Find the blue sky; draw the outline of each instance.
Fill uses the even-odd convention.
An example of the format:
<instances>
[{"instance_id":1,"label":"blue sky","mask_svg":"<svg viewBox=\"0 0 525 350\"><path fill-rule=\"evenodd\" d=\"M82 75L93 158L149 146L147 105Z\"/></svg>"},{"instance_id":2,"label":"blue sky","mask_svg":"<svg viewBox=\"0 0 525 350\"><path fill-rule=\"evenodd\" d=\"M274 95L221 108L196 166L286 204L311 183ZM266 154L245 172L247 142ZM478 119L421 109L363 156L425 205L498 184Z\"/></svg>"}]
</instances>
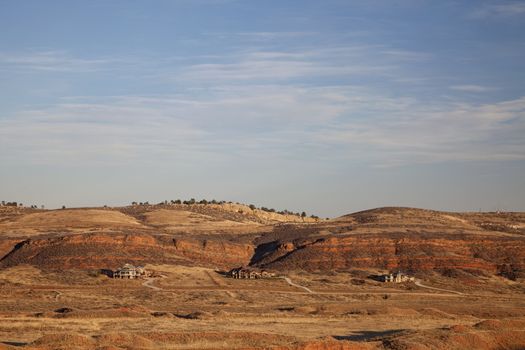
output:
<instances>
[{"instance_id":1,"label":"blue sky","mask_svg":"<svg viewBox=\"0 0 525 350\"><path fill-rule=\"evenodd\" d=\"M185 0L159 1L2 1L0 8L0 199L47 206L120 205L135 201L157 201L181 198L214 198L331 216L373 207L395 205L452 210L525 210L525 1L517 1L335 0L315 1Z\"/></svg>"}]
</instances>

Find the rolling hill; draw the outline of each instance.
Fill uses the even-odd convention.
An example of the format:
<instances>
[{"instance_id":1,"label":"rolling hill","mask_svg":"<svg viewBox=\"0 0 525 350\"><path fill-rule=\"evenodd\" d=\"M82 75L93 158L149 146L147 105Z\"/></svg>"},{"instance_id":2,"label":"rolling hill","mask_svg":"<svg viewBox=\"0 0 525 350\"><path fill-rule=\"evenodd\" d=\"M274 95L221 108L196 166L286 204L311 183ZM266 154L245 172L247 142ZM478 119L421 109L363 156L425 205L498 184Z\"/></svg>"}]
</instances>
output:
<instances>
[{"instance_id":1,"label":"rolling hill","mask_svg":"<svg viewBox=\"0 0 525 350\"><path fill-rule=\"evenodd\" d=\"M3 207L0 219L0 266L4 267L26 264L50 268L103 268L114 267L126 262L139 263L159 263L206 266L227 269L241 265L252 265L280 271L301 270L313 272L334 271L349 271L356 268L371 268L387 270L400 269L415 272L432 270L446 273L456 269L477 273L502 274L512 278L522 277L525 270L525 213L454 213L399 207L379 208L346 215L330 220L303 219L297 216L263 212L242 205L224 204L183 205L132 206L117 208L84 208L60 210L40 210Z\"/></svg>"}]
</instances>

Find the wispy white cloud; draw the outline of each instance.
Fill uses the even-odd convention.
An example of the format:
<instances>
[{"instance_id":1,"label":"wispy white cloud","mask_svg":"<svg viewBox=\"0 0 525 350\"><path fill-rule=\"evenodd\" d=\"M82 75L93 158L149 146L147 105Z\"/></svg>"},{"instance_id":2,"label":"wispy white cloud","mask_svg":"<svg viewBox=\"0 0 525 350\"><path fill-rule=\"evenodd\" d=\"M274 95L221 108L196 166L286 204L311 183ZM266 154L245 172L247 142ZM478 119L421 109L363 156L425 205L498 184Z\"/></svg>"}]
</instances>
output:
<instances>
[{"instance_id":1,"label":"wispy white cloud","mask_svg":"<svg viewBox=\"0 0 525 350\"><path fill-rule=\"evenodd\" d=\"M325 77L364 75L390 75L399 68L398 64L409 57L413 59L419 59L424 56L413 52L398 52L392 53L393 59L381 58L388 54L384 47L357 45L348 47L287 51L271 51L255 50L242 52L232 55L223 56L222 63L207 63L195 64L183 67L181 71L176 73L175 78L187 81L211 81L215 83L226 84L230 82L251 80L256 82L281 81L293 79L307 79Z\"/></svg>"},{"instance_id":2,"label":"wispy white cloud","mask_svg":"<svg viewBox=\"0 0 525 350\"><path fill-rule=\"evenodd\" d=\"M466 84L468 85L454 85L449 87L450 89L458 91L477 93L487 92L497 90L497 89L498 88L479 85L470 85Z\"/></svg>"},{"instance_id":3,"label":"wispy white cloud","mask_svg":"<svg viewBox=\"0 0 525 350\"><path fill-rule=\"evenodd\" d=\"M408 50L390 49L382 51L382 54L389 56L396 60L411 61L427 61L432 59L433 55L429 53L425 52L412 51Z\"/></svg>"},{"instance_id":4,"label":"wispy white cloud","mask_svg":"<svg viewBox=\"0 0 525 350\"><path fill-rule=\"evenodd\" d=\"M498 18L505 18L525 15L525 3L522 1L497 1L497 2L488 4L484 4L472 12L469 17L473 19Z\"/></svg>"},{"instance_id":5,"label":"wispy white cloud","mask_svg":"<svg viewBox=\"0 0 525 350\"><path fill-rule=\"evenodd\" d=\"M326 143L345 145L349 147L367 147L367 154L371 155L379 165L393 165L417 163L431 163L445 161L484 161L525 159L525 141L522 136L525 131L525 97L519 99L492 104L475 105L467 104L444 106L424 106L420 104L405 105L398 109L392 109L390 113L371 123L367 121L350 121L327 127L315 133L315 137Z\"/></svg>"},{"instance_id":6,"label":"wispy white cloud","mask_svg":"<svg viewBox=\"0 0 525 350\"><path fill-rule=\"evenodd\" d=\"M523 159L525 146L522 136L525 131L525 98L493 104L458 104L457 100L423 101L415 96L403 95L389 89L388 80L393 84L402 80L408 84L422 78L413 72L413 62L425 62L435 58L430 54L381 45L356 44L352 45L283 50L256 48L210 56L199 56L200 63L165 57L150 69L141 70L142 76L152 72L148 79L180 86L179 93L125 96L65 98L51 107L27 109L14 115L0 116L0 160L15 162L21 159L46 162L123 161L148 161L157 159L213 159L230 155L298 155L305 151L326 152L325 157L359 158L377 165L392 165L453 160ZM0 55L0 64L38 70L87 72L118 66L120 60L104 59L80 59L58 50L27 55ZM448 89L467 92L488 92L494 88L477 85L445 85ZM381 81L382 88L372 89L366 79ZM131 64L134 60L122 60Z\"/></svg>"},{"instance_id":7,"label":"wispy white cloud","mask_svg":"<svg viewBox=\"0 0 525 350\"><path fill-rule=\"evenodd\" d=\"M276 160L282 157L303 157L311 151L324 159L357 159L379 166L393 166L405 164L479 160L484 161L525 159L525 97L493 104L425 104L413 98L398 98L374 94L358 87L339 86L327 87L299 87L276 85L258 85L248 89L243 86L227 86L212 90L206 97L189 95L118 96L101 99L86 98L70 99L50 108L25 111L11 118L0 119L0 160L10 162L16 161L81 163L90 162L121 162L198 161L203 162L224 157L271 157Z\"/></svg>"},{"instance_id":8,"label":"wispy white cloud","mask_svg":"<svg viewBox=\"0 0 525 350\"><path fill-rule=\"evenodd\" d=\"M287 40L316 35L318 32L308 31L298 31L294 32L244 32L236 33L235 35L255 41L264 41Z\"/></svg>"},{"instance_id":9,"label":"wispy white cloud","mask_svg":"<svg viewBox=\"0 0 525 350\"><path fill-rule=\"evenodd\" d=\"M89 59L85 58L79 58L71 55L64 51L36 51L27 53L5 53L0 52L0 67L13 67L28 70L34 70L54 72L90 72L97 71L118 63L123 64L122 60L102 58Z\"/></svg>"},{"instance_id":10,"label":"wispy white cloud","mask_svg":"<svg viewBox=\"0 0 525 350\"><path fill-rule=\"evenodd\" d=\"M281 41L281 42L319 35L319 33L314 31L252 31L248 32L206 32L204 35L215 38L229 40L242 41L246 43L255 43L259 44L266 43L275 43Z\"/></svg>"}]
</instances>

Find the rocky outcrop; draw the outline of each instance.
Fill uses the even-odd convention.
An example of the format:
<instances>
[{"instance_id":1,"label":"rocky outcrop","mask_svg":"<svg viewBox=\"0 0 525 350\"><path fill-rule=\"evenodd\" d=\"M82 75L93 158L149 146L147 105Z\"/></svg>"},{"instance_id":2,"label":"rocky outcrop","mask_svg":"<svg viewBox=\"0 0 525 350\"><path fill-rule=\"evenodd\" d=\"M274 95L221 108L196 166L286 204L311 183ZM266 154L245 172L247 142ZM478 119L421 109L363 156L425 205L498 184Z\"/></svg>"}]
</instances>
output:
<instances>
[{"instance_id":1,"label":"rocky outcrop","mask_svg":"<svg viewBox=\"0 0 525 350\"><path fill-rule=\"evenodd\" d=\"M253 251L252 246L225 242L219 242L207 240L175 240L162 236L157 236L146 234L90 234L90 233L57 237L28 239L12 246L10 252L1 259L0 264L1 268L23 264L28 264L42 267L63 269L76 268L114 268L124 263L143 264L147 263L158 264L176 264L191 265L198 264L204 266L228 268L248 263Z\"/></svg>"},{"instance_id":2,"label":"rocky outcrop","mask_svg":"<svg viewBox=\"0 0 525 350\"><path fill-rule=\"evenodd\" d=\"M24 240L19 239L11 238L0 239L0 260L5 256L10 253L17 244L22 242Z\"/></svg>"},{"instance_id":3,"label":"rocky outcrop","mask_svg":"<svg viewBox=\"0 0 525 350\"><path fill-rule=\"evenodd\" d=\"M480 227L479 222L497 222L500 228L515 227L523 223L525 217L520 213L450 213L411 208L388 207L369 210L343 216L336 219L308 226L278 226L271 235L266 235L272 240L261 240L251 264L279 270L331 271L336 270L347 271L354 268L374 268L390 270L402 269L415 272L420 271L456 269L471 270L482 270L488 273L499 273L512 279L525 276L525 237L515 230L499 231L490 231Z\"/></svg>"},{"instance_id":4,"label":"rocky outcrop","mask_svg":"<svg viewBox=\"0 0 525 350\"><path fill-rule=\"evenodd\" d=\"M310 271L350 270L356 268L376 268L392 270L399 269L410 271L443 270L449 269L482 270L488 273L503 273L519 278L525 270L525 239L518 237L463 236L459 238L448 235L419 237L415 235L391 235L379 234L314 237L281 242L277 241L259 245L255 250L252 244L209 238L196 239L146 234L99 234L89 233L46 238L42 237L28 239L23 241L13 240L0 241L5 255L0 262L3 267L25 264L51 268L113 268L126 263L142 264L146 263L196 265L225 269L248 264L284 271L300 269Z\"/></svg>"},{"instance_id":5,"label":"rocky outcrop","mask_svg":"<svg viewBox=\"0 0 525 350\"><path fill-rule=\"evenodd\" d=\"M511 265L525 271L525 239L520 238L504 237L493 238L474 236L465 236L458 238L447 235L427 237L418 237L414 235L404 235L400 237L390 237L386 235L369 234L371 235L355 235L299 240L279 244L275 250L253 263L256 265L284 270L301 269L311 271L348 270L354 268L366 268L370 267L393 270L398 269L413 271L436 270L453 268L482 270L492 273L498 272L502 265Z\"/></svg>"},{"instance_id":6,"label":"rocky outcrop","mask_svg":"<svg viewBox=\"0 0 525 350\"><path fill-rule=\"evenodd\" d=\"M254 249L252 245L205 239L201 240L177 239L173 239L173 244L177 253L193 261L202 265L210 264L215 264L216 266L229 267L244 265L249 262L254 253Z\"/></svg>"},{"instance_id":7,"label":"rocky outcrop","mask_svg":"<svg viewBox=\"0 0 525 350\"><path fill-rule=\"evenodd\" d=\"M20 243L7 255L0 262L0 266L6 267L22 264L29 264L41 267L56 268L106 268L119 266L123 262L141 263L156 258L164 260L162 252L159 248L155 238L145 235L131 235L85 234L48 238L42 238L28 239Z\"/></svg>"},{"instance_id":8,"label":"rocky outcrop","mask_svg":"<svg viewBox=\"0 0 525 350\"><path fill-rule=\"evenodd\" d=\"M0 240L1 266L28 264L42 267L65 268L94 268L115 267L125 263L161 263L208 266L227 269L247 264L279 270L329 271L334 270L348 271L355 268L401 269L411 271L445 270L449 269L482 270L488 273L499 273L511 279L525 276L525 236L515 232L490 231L480 228L478 222L497 222L500 227L521 225L523 218L521 214L504 215L500 214L460 214L408 208L381 208L343 216L337 219L311 224L278 224L273 226L273 231L220 234L176 234L160 229L128 228L107 233L102 226L100 233L72 233L51 231L40 236L17 238L6 238ZM124 218L131 222L145 222L141 215L147 216L147 206L127 207L137 212L114 215L111 210L96 212L96 224L101 226L100 215L110 212L105 218ZM216 218L228 222L245 216L235 210L251 210L231 204L230 211L235 212L225 220L223 216ZM83 211L79 209L50 214L66 215L69 221L82 216ZM6 222L34 222L36 213L29 213L30 218L16 217L15 221L8 218ZM209 220L213 219L213 210L219 210L212 205L199 205L200 209L212 210L206 214ZM93 218L88 215L82 219L87 226ZM55 219L62 226L62 219Z\"/></svg>"}]
</instances>

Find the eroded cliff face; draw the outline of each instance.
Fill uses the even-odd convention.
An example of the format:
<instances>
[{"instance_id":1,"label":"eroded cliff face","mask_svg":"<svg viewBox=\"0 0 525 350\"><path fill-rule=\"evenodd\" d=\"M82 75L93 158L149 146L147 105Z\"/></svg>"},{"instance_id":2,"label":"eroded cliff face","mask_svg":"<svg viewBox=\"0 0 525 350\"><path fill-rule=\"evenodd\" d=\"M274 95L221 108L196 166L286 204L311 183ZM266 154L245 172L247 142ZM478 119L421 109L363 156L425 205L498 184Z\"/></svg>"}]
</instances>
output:
<instances>
[{"instance_id":1,"label":"eroded cliff face","mask_svg":"<svg viewBox=\"0 0 525 350\"><path fill-rule=\"evenodd\" d=\"M232 222L246 219L244 213L229 211L218 213L219 207L201 205L194 208L207 211L189 219L181 213L178 206L161 209L154 207L126 207L126 214L105 210L90 210L52 211L48 213L58 224L77 219L88 226L91 233L56 231L54 224L42 232L40 236L10 236L11 228L0 235L0 267L21 264L58 268L112 268L127 262L137 263L196 265L226 269L249 264L283 271L300 269L310 271L349 270L356 268L400 269L414 271L453 269L472 269L518 276L525 274L525 236L515 229L525 222L525 216L519 213L507 214L459 214L407 208L381 208L343 216L337 219L315 223L280 224L269 227L269 231L237 232L238 222L232 226L232 232L222 234L210 233L202 234L176 233L156 227L141 228L148 223L143 216L149 213L161 213L162 219L166 214L172 225L190 225L193 219L206 215L208 221ZM10 210L2 219L5 227L23 222L34 224L37 212L17 212L13 214ZM119 228L126 222L140 222L139 228L116 229L113 224L117 217ZM485 227L488 221L503 231L490 231ZM110 230L99 226L103 219L111 223ZM23 232L28 228L20 226Z\"/></svg>"},{"instance_id":2,"label":"eroded cliff face","mask_svg":"<svg viewBox=\"0 0 525 350\"><path fill-rule=\"evenodd\" d=\"M493 238L474 236L463 236L459 238L444 235L440 237L390 237L383 235L363 235L353 236L348 236L298 240L280 243L274 251L267 254L254 264L281 270L301 269L311 271L348 270L354 268L363 268L400 269L412 271L437 270L450 268L483 270L494 274L504 265L513 265L521 270L525 270L525 240L520 238L504 237Z\"/></svg>"},{"instance_id":3,"label":"eroded cliff face","mask_svg":"<svg viewBox=\"0 0 525 350\"><path fill-rule=\"evenodd\" d=\"M253 251L252 247L248 245L202 240L176 240L145 234L80 234L59 237L45 238L41 237L27 240L11 245L11 250L0 262L0 266L5 267L23 264L28 264L41 267L66 269L73 268L114 268L125 263L143 264L147 263L158 264L176 264L191 265L196 264L205 266L226 268L246 264L249 260Z\"/></svg>"},{"instance_id":4,"label":"eroded cliff face","mask_svg":"<svg viewBox=\"0 0 525 350\"><path fill-rule=\"evenodd\" d=\"M0 260L5 256L11 252L16 245L22 241L22 240L14 238L7 238L5 239L0 239Z\"/></svg>"},{"instance_id":5,"label":"eroded cliff face","mask_svg":"<svg viewBox=\"0 0 525 350\"><path fill-rule=\"evenodd\" d=\"M294 270L299 269L311 271L349 270L355 268L372 268L390 270L401 269L415 272L420 271L453 269L482 270L488 273L503 273L514 277L518 276L525 277L525 235L515 228L523 224L524 216L519 213L450 213L410 208L391 207L375 209L347 215L315 225L299 227L280 227L273 231L272 242L267 240L258 246L252 263L259 266L280 270ZM490 231L483 224L487 222L497 223L498 230Z\"/></svg>"},{"instance_id":6,"label":"eroded cliff face","mask_svg":"<svg viewBox=\"0 0 525 350\"><path fill-rule=\"evenodd\" d=\"M214 264L218 266L230 268L232 267L246 265L250 260L254 253L254 247L249 244L242 244L225 241L208 240L206 239L200 240L178 239L173 239L173 244L177 253L193 261L198 264L206 264L204 265Z\"/></svg>"},{"instance_id":7,"label":"eroded cliff face","mask_svg":"<svg viewBox=\"0 0 525 350\"><path fill-rule=\"evenodd\" d=\"M262 253L251 244L212 239L175 238L166 235L132 234L99 234L89 233L56 237L41 237L28 239L24 241L5 240L0 247L5 255L0 263L3 267L25 264L51 268L114 268L124 263L145 264L168 264L195 265L225 269L250 264L283 271L289 270L324 271L339 270L343 271L358 268L400 269L414 272L430 270L461 269L482 270L488 273L511 271L522 273L525 269L525 239L511 237L469 236L464 235L460 238L448 236L418 237L411 235L403 237L389 237L385 235L370 235L315 237L265 245L266 251Z\"/></svg>"}]
</instances>

